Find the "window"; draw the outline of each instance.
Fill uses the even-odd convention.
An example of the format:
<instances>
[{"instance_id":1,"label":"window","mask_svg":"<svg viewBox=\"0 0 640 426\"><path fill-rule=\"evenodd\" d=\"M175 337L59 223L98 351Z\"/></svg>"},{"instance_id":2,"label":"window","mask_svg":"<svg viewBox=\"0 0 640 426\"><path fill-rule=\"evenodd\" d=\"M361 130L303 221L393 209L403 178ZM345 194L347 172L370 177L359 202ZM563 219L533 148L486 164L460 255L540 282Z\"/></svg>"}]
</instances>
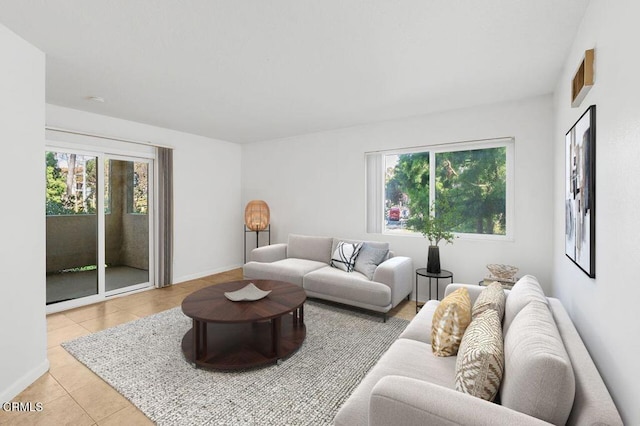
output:
<instances>
[{"instance_id":1,"label":"window","mask_svg":"<svg viewBox=\"0 0 640 426\"><path fill-rule=\"evenodd\" d=\"M96 173L96 157L72 153L47 151L45 155L46 171L46 215L51 216L96 214L96 190L97 186Z\"/></svg>"},{"instance_id":2,"label":"window","mask_svg":"<svg viewBox=\"0 0 640 426\"><path fill-rule=\"evenodd\" d=\"M148 164L143 162L130 162L128 165L129 169L128 180L129 178L128 192L129 190L128 212L136 214L147 214L148 206L147 195L148 183L147 179L148 171Z\"/></svg>"},{"instance_id":3,"label":"window","mask_svg":"<svg viewBox=\"0 0 640 426\"><path fill-rule=\"evenodd\" d=\"M409 224L412 217L429 214L447 215L453 232L460 234L511 237L512 215L512 197L513 139L496 140L442 145L409 150L367 153L367 196L368 232L382 232L394 234L414 234Z\"/></svg>"}]
</instances>

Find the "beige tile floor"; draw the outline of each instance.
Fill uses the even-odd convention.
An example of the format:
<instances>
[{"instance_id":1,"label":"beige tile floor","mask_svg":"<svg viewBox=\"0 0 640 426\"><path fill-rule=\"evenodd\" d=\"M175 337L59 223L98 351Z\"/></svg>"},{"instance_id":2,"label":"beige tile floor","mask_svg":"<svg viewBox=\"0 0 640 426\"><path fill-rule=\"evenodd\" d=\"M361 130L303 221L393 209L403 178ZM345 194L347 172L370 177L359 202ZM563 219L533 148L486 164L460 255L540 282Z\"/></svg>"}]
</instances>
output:
<instances>
[{"instance_id":1,"label":"beige tile floor","mask_svg":"<svg viewBox=\"0 0 640 426\"><path fill-rule=\"evenodd\" d=\"M180 305L185 296L206 286L234 280L242 279L242 269L237 269L161 289L155 289L47 316L49 371L15 398L12 402L41 402L44 408L39 412L6 412L0 409L0 425L131 425L149 425L153 424L142 412L100 378L80 363L60 346L62 342L169 309ZM415 316L415 306L413 302L404 301L389 314L409 320Z\"/></svg>"}]
</instances>

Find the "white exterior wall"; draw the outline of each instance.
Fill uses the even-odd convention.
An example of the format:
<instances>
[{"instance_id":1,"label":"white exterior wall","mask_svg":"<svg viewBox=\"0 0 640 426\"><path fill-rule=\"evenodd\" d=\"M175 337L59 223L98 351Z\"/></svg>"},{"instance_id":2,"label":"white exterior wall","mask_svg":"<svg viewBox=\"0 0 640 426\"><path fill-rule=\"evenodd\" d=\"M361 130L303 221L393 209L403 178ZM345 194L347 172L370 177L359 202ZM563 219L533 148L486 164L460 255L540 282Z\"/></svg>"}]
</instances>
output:
<instances>
[{"instance_id":1,"label":"white exterior wall","mask_svg":"<svg viewBox=\"0 0 640 426\"><path fill-rule=\"evenodd\" d=\"M0 352L2 364L0 371L0 403L10 400L48 370L49 365L46 352L45 289L45 212L43 154L44 149L45 91L45 55L0 24L0 53L3 57L0 69L0 139L4 152L0 178L3 183L0 217L0 332Z\"/></svg>"},{"instance_id":2,"label":"white exterior wall","mask_svg":"<svg viewBox=\"0 0 640 426\"><path fill-rule=\"evenodd\" d=\"M558 83L554 103L555 109L554 156L555 160L554 187L554 253L553 294L560 298L567 309L607 385L626 424L635 425L640 424L640 410L637 405L640 398L640 365L638 361L640 325L637 315L640 292L637 263L640 258L640 234L638 230L638 209L640 205L640 87L638 83L638 72L640 61L637 51L640 29L636 21L640 13L640 3L633 0L610 1L593 0L588 7ZM591 104L596 104L596 277L592 280L564 255L564 177L565 170L564 135ZM586 50L595 48L595 84L578 109L570 107L571 80Z\"/></svg>"},{"instance_id":3,"label":"white exterior wall","mask_svg":"<svg viewBox=\"0 0 640 426\"><path fill-rule=\"evenodd\" d=\"M294 233L389 241L392 249L398 254L412 257L415 267L426 267L427 241L421 236L396 236L381 234L366 234L365 225L365 152L463 141L515 136L515 237L513 241L493 241L478 239L458 239L451 245L440 245L442 268L452 270L456 282L478 283L488 272L484 266L489 263L506 263L516 265L521 269L520 274L535 274L549 292L551 274L552 186L553 120L551 95L514 102L478 107L291 138L243 145L243 204L252 199L263 199L270 205L273 242L286 242L289 233ZM419 299L427 295L427 284L420 280ZM439 286L442 295L444 285Z\"/></svg>"}]
</instances>

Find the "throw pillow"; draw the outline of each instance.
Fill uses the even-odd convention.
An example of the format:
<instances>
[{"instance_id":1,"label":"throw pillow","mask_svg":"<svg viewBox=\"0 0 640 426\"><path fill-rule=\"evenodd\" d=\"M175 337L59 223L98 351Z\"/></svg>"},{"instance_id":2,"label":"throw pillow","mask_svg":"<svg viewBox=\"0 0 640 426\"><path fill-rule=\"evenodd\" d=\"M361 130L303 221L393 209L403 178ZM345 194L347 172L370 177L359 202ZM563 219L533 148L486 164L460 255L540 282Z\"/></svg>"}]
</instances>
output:
<instances>
[{"instance_id":1,"label":"throw pillow","mask_svg":"<svg viewBox=\"0 0 640 426\"><path fill-rule=\"evenodd\" d=\"M463 287L450 294L440 302L434 313L432 320L431 341L432 348L434 356L452 356L457 354L459 346L465 331L471 320L471 302L469 294L466 288Z\"/></svg>"},{"instance_id":2,"label":"throw pillow","mask_svg":"<svg viewBox=\"0 0 640 426\"><path fill-rule=\"evenodd\" d=\"M474 303L472 310L472 320L485 311L489 309L494 309L498 314L500 322L502 322L505 308L505 294L502 285L498 282L493 282L484 289L482 291Z\"/></svg>"},{"instance_id":3,"label":"throw pillow","mask_svg":"<svg viewBox=\"0 0 640 426\"><path fill-rule=\"evenodd\" d=\"M488 401L493 401L500 387L504 369L504 351L502 329L498 312L494 309L487 309L472 320L462 339L456 361L456 369L455 384L456 390L481 398Z\"/></svg>"},{"instance_id":4,"label":"throw pillow","mask_svg":"<svg viewBox=\"0 0 640 426\"><path fill-rule=\"evenodd\" d=\"M331 261L331 266L335 267L344 271L349 272L353 271L357 257L362 247L362 243L349 243L340 241L337 246L333 254Z\"/></svg>"},{"instance_id":5,"label":"throw pillow","mask_svg":"<svg viewBox=\"0 0 640 426\"><path fill-rule=\"evenodd\" d=\"M364 242L356 260L354 269L368 277L372 281L375 270L386 258L389 252L388 249L375 248L371 244Z\"/></svg>"}]
</instances>

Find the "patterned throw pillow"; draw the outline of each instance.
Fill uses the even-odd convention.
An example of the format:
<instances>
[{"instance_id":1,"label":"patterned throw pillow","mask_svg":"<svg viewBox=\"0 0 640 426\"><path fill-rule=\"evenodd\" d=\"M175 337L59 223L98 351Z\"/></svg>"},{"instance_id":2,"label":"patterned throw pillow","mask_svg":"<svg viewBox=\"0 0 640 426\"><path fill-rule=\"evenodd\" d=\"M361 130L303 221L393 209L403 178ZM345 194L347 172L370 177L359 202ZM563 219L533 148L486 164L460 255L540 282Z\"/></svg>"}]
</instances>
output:
<instances>
[{"instance_id":1,"label":"patterned throw pillow","mask_svg":"<svg viewBox=\"0 0 640 426\"><path fill-rule=\"evenodd\" d=\"M349 243L340 241L337 246L333 254L331 261L331 266L332 266L347 272L352 272L354 268L357 257L362 247L362 243Z\"/></svg>"},{"instance_id":2,"label":"patterned throw pillow","mask_svg":"<svg viewBox=\"0 0 640 426\"><path fill-rule=\"evenodd\" d=\"M488 309L493 309L497 311L500 320L501 322L504 314L506 297L502 285L498 282L493 282L484 289L482 291L474 303L472 310L472 320Z\"/></svg>"},{"instance_id":3,"label":"patterned throw pillow","mask_svg":"<svg viewBox=\"0 0 640 426\"><path fill-rule=\"evenodd\" d=\"M460 345L458 356L456 360L456 373L455 384L456 390L481 398L488 401L493 401L500 387L504 369L504 349L501 322L495 309L487 309L473 320L467 329Z\"/></svg>"},{"instance_id":4,"label":"patterned throw pillow","mask_svg":"<svg viewBox=\"0 0 640 426\"><path fill-rule=\"evenodd\" d=\"M459 346L465 331L471 320L471 302L470 297L466 288L463 287L450 294L440 302L432 318L431 343L434 356L452 356L457 354Z\"/></svg>"}]
</instances>

